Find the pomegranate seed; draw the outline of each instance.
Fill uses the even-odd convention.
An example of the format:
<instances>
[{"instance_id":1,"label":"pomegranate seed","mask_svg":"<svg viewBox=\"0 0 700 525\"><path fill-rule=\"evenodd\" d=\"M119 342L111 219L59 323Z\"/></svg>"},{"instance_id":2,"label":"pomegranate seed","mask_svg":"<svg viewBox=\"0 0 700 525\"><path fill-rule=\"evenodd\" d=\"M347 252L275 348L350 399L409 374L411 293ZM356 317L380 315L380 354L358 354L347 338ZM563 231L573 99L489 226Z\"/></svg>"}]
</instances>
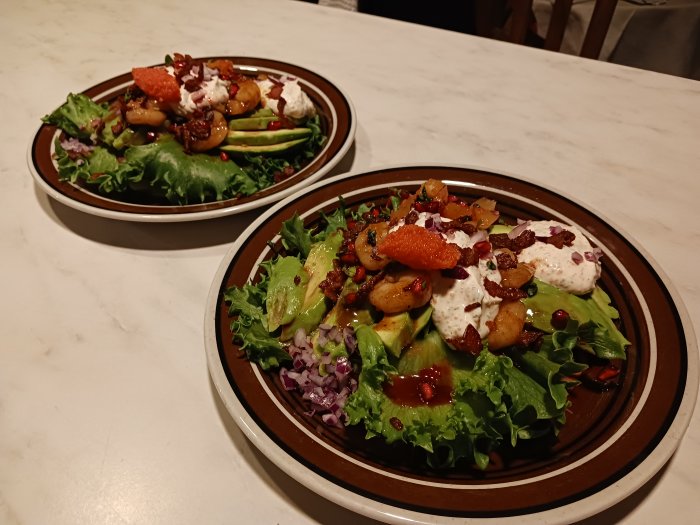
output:
<instances>
[{"instance_id":1,"label":"pomegranate seed","mask_svg":"<svg viewBox=\"0 0 700 525\"><path fill-rule=\"evenodd\" d=\"M407 292L409 290L415 294L420 294L424 291L425 287L425 283L423 279L424 278L418 277L406 288L408 288Z\"/></svg>"},{"instance_id":2,"label":"pomegranate seed","mask_svg":"<svg viewBox=\"0 0 700 525\"><path fill-rule=\"evenodd\" d=\"M423 383L419 383L419 394L422 400L426 402L430 401L434 396L434 391L433 386L426 382L421 382Z\"/></svg>"},{"instance_id":3,"label":"pomegranate seed","mask_svg":"<svg viewBox=\"0 0 700 525\"><path fill-rule=\"evenodd\" d=\"M600 372L597 377L597 381L605 382L610 380L618 376L620 372L619 369L611 365Z\"/></svg>"},{"instance_id":4,"label":"pomegranate seed","mask_svg":"<svg viewBox=\"0 0 700 525\"><path fill-rule=\"evenodd\" d=\"M146 138L147 142L154 142L156 138L156 133L152 131L148 131L146 134Z\"/></svg>"},{"instance_id":5,"label":"pomegranate seed","mask_svg":"<svg viewBox=\"0 0 700 525\"><path fill-rule=\"evenodd\" d=\"M355 243L353 242L348 242L346 246L348 251L351 252L355 252Z\"/></svg>"},{"instance_id":6,"label":"pomegranate seed","mask_svg":"<svg viewBox=\"0 0 700 525\"><path fill-rule=\"evenodd\" d=\"M352 230L354 229L356 225L356 221L355 221L351 219L349 220L347 220L347 228L348 230Z\"/></svg>"},{"instance_id":7,"label":"pomegranate seed","mask_svg":"<svg viewBox=\"0 0 700 525\"><path fill-rule=\"evenodd\" d=\"M234 83L232 83L229 89L229 97L231 98L235 97L239 90L240 89L238 84Z\"/></svg>"},{"instance_id":8,"label":"pomegranate seed","mask_svg":"<svg viewBox=\"0 0 700 525\"><path fill-rule=\"evenodd\" d=\"M220 154L220 159L223 161L227 161L229 160L229 156L225 151L221 151Z\"/></svg>"},{"instance_id":9,"label":"pomegranate seed","mask_svg":"<svg viewBox=\"0 0 700 525\"><path fill-rule=\"evenodd\" d=\"M356 284L361 282L365 279L366 275L366 270L364 266L358 266L352 280L356 283Z\"/></svg>"},{"instance_id":10,"label":"pomegranate seed","mask_svg":"<svg viewBox=\"0 0 700 525\"><path fill-rule=\"evenodd\" d=\"M349 292L349 293L345 295L344 300L345 304L350 305L352 305L356 303L358 298L357 293L353 292Z\"/></svg>"},{"instance_id":11,"label":"pomegranate seed","mask_svg":"<svg viewBox=\"0 0 700 525\"><path fill-rule=\"evenodd\" d=\"M425 207L424 207L423 203L419 202L416 201L413 206L416 211L420 213L425 211Z\"/></svg>"},{"instance_id":12,"label":"pomegranate seed","mask_svg":"<svg viewBox=\"0 0 700 525\"><path fill-rule=\"evenodd\" d=\"M400 419L396 417L392 417L391 419L390 417L390 424L397 430L402 430L403 428L403 424Z\"/></svg>"},{"instance_id":13,"label":"pomegranate seed","mask_svg":"<svg viewBox=\"0 0 700 525\"><path fill-rule=\"evenodd\" d=\"M282 127L282 122L279 120L275 120L277 121L272 121L268 123L267 128L268 130L272 130L272 131L281 129Z\"/></svg>"},{"instance_id":14,"label":"pomegranate seed","mask_svg":"<svg viewBox=\"0 0 700 525\"><path fill-rule=\"evenodd\" d=\"M430 213L437 213L440 211L441 203L440 201L435 200L429 202L425 204L425 211L429 212Z\"/></svg>"},{"instance_id":15,"label":"pomegranate seed","mask_svg":"<svg viewBox=\"0 0 700 525\"><path fill-rule=\"evenodd\" d=\"M562 330L566 328L570 315L566 311L562 309L557 309L559 310L554 311L551 318L551 323L553 327L559 330Z\"/></svg>"},{"instance_id":16,"label":"pomegranate seed","mask_svg":"<svg viewBox=\"0 0 700 525\"><path fill-rule=\"evenodd\" d=\"M355 254L351 252L349 252L340 256L340 261L345 264L348 265L353 265L357 263L357 258Z\"/></svg>"},{"instance_id":17,"label":"pomegranate seed","mask_svg":"<svg viewBox=\"0 0 700 525\"><path fill-rule=\"evenodd\" d=\"M458 201L460 199L455 195L449 195L448 198L448 202L452 202L453 203Z\"/></svg>"},{"instance_id":18,"label":"pomegranate seed","mask_svg":"<svg viewBox=\"0 0 700 525\"><path fill-rule=\"evenodd\" d=\"M492 248L490 241L481 241L474 244L473 248L474 250L480 258L487 256L491 252Z\"/></svg>"}]
</instances>

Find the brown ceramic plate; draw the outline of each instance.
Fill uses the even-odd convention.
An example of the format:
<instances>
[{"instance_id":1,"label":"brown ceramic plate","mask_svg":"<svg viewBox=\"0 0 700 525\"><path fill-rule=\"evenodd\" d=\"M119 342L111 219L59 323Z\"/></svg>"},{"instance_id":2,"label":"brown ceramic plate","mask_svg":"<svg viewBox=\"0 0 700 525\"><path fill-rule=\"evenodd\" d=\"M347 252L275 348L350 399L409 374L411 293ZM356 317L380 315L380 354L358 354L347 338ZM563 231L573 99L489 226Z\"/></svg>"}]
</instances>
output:
<instances>
[{"instance_id":1,"label":"brown ceramic plate","mask_svg":"<svg viewBox=\"0 0 700 525\"><path fill-rule=\"evenodd\" d=\"M69 206L91 214L122 220L146 222L174 222L207 219L239 213L270 204L317 180L328 173L347 153L353 142L356 126L356 117L351 101L343 91L324 77L307 69L295 65L268 59L244 57L224 57L232 60L237 70L247 74L265 73L275 75L289 75L298 78L301 86L316 106L321 118L322 128L328 139L324 148L306 167L286 180L247 197L205 203L180 206L131 203L103 196L76 185L59 180L55 163L52 157L57 128L46 124L40 126L29 146L28 155L29 168L40 187L53 198ZM99 102L108 101L123 93L132 82L131 73L125 73L94 86L82 92Z\"/></svg>"},{"instance_id":2,"label":"brown ceramic plate","mask_svg":"<svg viewBox=\"0 0 700 525\"><path fill-rule=\"evenodd\" d=\"M220 266L209 295L205 327L208 362L213 381L232 416L255 445L288 474L325 497L362 514L391 523L454 523L463 518L500 523L566 523L585 518L610 506L636 490L664 465L678 444L690 420L698 385L697 349L689 318L652 262L629 239L584 206L551 190L508 176L466 168L432 166L393 168L332 178L288 198L263 215L236 242ZM604 253L601 286L608 292L621 315L623 333L631 342L618 387L602 392L579 386L574 392L566 424L555 442L496 457L485 473L463 468L448 472L433 471L412 462L410 452L404 445L388 446L379 440L365 440L363 428L330 429L306 414L302 401L282 388L277 373L266 373L243 358L241 351L232 341L226 305L221 294L231 285L242 285L256 274L257 263L271 255L267 241L279 242L280 225L298 211L307 225L319 220L320 213L334 210L342 194L348 207L387 196L391 186L414 190L426 178L438 178L448 183L451 193L472 200L483 195L497 200L501 214L523 219L554 219L578 226Z\"/></svg>"}]
</instances>

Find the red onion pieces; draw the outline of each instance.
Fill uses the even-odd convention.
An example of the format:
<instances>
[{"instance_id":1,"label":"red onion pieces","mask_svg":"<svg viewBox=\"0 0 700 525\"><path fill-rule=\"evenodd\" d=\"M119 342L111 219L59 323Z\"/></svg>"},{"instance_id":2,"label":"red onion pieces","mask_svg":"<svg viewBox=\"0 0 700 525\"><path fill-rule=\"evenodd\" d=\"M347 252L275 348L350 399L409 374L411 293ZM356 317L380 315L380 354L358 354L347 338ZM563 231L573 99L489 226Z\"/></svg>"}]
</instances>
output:
<instances>
[{"instance_id":1,"label":"red onion pieces","mask_svg":"<svg viewBox=\"0 0 700 525\"><path fill-rule=\"evenodd\" d=\"M352 375L352 367L347 357L342 356L333 361L329 353L324 353L319 356L313 350L311 343L304 330L300 329L296 332L292 342L287 349L293 360L293 370L281 367L279 375L282 386L287 390L302 393L302 398L310 402L311 406L308 415L320 414L323 422L331 426L342 428L347 420L347 415L343 408L349 395L357 389L357 381ZM319 342L322 336L328 341L345 342L350 353L356 349L356 342L352 328L340 330L336 326L322 325L319 329Z\"/></svg>"},{"instance_id":2,"label":"red onion pieces","mask_svg":"<svg viewBox=\"0 0 700 525\"><path fill-rule=\"evenodd\" d=\"M527 230L530 224L530 221L525 221L521 222L519 221L518 225L511 230L507 234L508 238L512 240L518 237L522 233Z\"/></svg>"}]
</instances>

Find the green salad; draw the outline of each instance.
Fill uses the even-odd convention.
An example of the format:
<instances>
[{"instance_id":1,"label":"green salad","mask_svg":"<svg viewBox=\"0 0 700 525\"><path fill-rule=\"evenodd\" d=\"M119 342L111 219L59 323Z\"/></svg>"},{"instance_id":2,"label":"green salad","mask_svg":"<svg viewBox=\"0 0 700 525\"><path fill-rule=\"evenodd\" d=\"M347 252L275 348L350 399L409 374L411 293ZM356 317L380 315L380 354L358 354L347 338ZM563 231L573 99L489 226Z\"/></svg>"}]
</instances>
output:
<instances>
[{"instance_id":1,"label":"green salad","mask_svg":"<svg viewBox=\"0 0 700 525\"><path fill-rule=\"evenodd\" d=\"M77 183L112 198L151 204L185 205L248 196L292 176L307 165L321 150L326 140L319 115L310 99L301 89L295 77L247 76L237 71L229 59L202 61L177 53L166 57L164 66L132 69L133 82L124 94L109 102L98 103L83 94L70 94L65 103L42 120L62 130L55 140L55 159L60 180Z\"/></svg>"},{"instance_id":2,"label":"green salad","mask_svg":"<svg viewBox=\"0 0 700 525\"><path fill-rule=\"evenodd\" d=\"M576 227L551 221L520 221L509 225L501 217L495 201L483 198L470 203L450 194L444 183L429 179L412 194L396 191L388 200L347 210L342 200L338 208L309 229L296 214L282 225L281 242L253 282L226 290L233 339L261 368L277 372L282 386L306 399L311 414L334 428L362 424L368 438L382 438L388 443L403 442L423 450L428 465L437 469L466 465L486 469L491 453L527 440L555 436L565 422L571 391L585 381L602 388L612 388L620 379L628 341L618 328L618 314L607 294L598 285L601 254Z\"/></svg>"}]
</instances>

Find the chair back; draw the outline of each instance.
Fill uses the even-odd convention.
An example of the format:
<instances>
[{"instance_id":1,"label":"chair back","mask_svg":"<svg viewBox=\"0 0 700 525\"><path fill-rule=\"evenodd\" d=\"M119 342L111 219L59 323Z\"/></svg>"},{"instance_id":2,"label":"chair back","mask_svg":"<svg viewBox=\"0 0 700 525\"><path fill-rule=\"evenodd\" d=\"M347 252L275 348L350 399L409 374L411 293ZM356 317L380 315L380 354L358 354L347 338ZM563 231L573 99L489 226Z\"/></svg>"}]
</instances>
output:
<instances>
[{"instance_id":1,"label":"chair back","mask_svg":"<svg viewBox=\"0 0 700 525\"><path fill-rule=\"evenodd\" d=\"M490 16L492 20L494 10L492 0L477 0L475 4L477 21L482 21L481 25L477 24L477 33L481 36L493 37L519 44L525 44L529 28L534 18L532 7L534 0L507 0L507 7L510 14L504 27L495 29L488 27L484 20ZM579 55L586 58L598 59L614 13L618 0L595 0L595 4ZM560 51L571 9L573 0L555 0L553 4L549 27L542 48L554 51Z\"/></svg>"},{"instance_id":2,"label":"chair back","mask_svg":"<svg viewBox=\"0 0 700 525\"><path fill-rule=\"evenodd\" d=\"M618 0L595 0L595 3L589 25L586 31L579 55L586 58L598 59L610 25ZM549 27L545 38L544 49L559 51L562 43L573 0L555 0L552 10Z\"/></svg>"}]
</instances>

